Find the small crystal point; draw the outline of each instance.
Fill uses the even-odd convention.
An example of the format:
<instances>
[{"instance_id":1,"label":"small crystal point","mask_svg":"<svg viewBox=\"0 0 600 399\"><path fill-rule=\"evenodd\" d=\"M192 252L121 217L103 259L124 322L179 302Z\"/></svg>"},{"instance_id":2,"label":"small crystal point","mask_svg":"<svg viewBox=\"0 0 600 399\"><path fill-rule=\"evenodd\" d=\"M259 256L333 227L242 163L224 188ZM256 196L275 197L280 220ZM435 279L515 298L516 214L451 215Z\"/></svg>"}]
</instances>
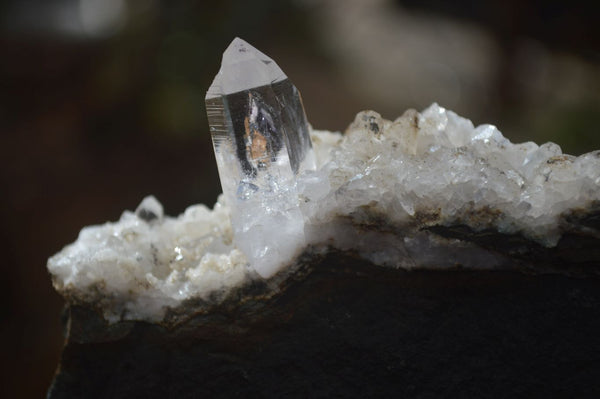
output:
<instances>
[{"instance_id":1,"label":"small crystal point","mask_svg":"<svg viewBox=\"0 0 600 399\"><path fill-rule=\"evenodd\" d=\"M247 256L257 272L264 277L269 277L277 271L281 260L290 256L284 241L302 239L304 222L298 206L295 176L302 171L315 169L315 159L309 134L309 127L299 92L275 62L264 54L237 37L224 52L221 67L206 95L206 109L223 191L232 209L232 223L236 244Z\"/></svg>"}]
</instances>

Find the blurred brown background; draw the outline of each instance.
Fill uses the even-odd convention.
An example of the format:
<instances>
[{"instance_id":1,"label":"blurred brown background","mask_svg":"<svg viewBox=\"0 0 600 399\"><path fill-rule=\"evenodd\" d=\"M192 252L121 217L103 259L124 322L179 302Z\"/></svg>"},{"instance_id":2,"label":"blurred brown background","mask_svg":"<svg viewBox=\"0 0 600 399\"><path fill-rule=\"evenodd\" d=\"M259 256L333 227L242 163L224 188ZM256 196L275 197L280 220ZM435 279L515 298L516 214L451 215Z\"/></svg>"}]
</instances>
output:
<instances>
[{"instance_id":1,"label":"blurred brown background","mask_svg":"<svg viewBox=\"0 0 600 399\"><path fill-rule=\"evenodd\" d=\"M1 207L4 287L1 292L1 336L5 369L0 387L2 397L40 397L45 394L57 363L62 342L60 315L63 302L53 289L44 264L47 258L75 239L82 226L118 219L123 209L134 209L144 196L151 193L161 200L168 214L176 215L193 203L213 204L220 190L203 104L204 93L218 70L222 51L238 35L275 59L302 92L309 120L316 128L343 131L360 109L373 109L392 120L408 107L422 109L434 101L480 123L494 123L512 140L556 141L567 152L577 154L600 148L600 52L598 6L575 2L541 1L477 1L295 0L214 1L108 0L11 0L0 3L0 103Z\"/></svg>"}]
</instances>

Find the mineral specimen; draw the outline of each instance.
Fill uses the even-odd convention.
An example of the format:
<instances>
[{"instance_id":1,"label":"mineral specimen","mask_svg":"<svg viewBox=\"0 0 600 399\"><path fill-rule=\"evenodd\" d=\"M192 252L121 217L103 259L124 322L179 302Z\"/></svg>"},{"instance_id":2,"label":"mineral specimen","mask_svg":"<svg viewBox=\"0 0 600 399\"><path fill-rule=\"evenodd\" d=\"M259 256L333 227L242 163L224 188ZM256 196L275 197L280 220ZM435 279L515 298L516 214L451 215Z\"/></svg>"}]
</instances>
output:
<instances>
[{"instance_id":1,"label":"mineral specimen","mask_svg":"<svg viewBox=\"0 0 600 399\"><path fill-rule=\"evenodd\" d=\"M237 38L225 52L222 68L207 95L207 107L224 194L212 210L197 204L175 219L162 215L161 205L154 199L145 199L135 213L125 212L119 222L83 228L77 241L47 261L55 287L72 301L96 304L108 320L161 320L184 306L218 304L264 282L274 293L306 256L320 256L335 249L378 265L406 269L473 269L525 268L537 271L600 272L600 150L576 157L563 154L558 144L510 143L494 125L479 126L435 104L420 113L410 110L392 122L372 111L360 112L345 134L315 131L308 128L298 93L273 61Z\"/></svg>"},{"instance_id":2,"label":"mineral specimen","mask_svg":"<svg viewBox=\"0 0 600 399\"><path fill-rule=\"evenodd\" d=\"M298 196L295 176L302 171L314 169L314 159L308 125L299 92L274 61L241 39L236 37L224 53L221 68L206 95L206 107L223 191L228 203L232 205L232 226L234 230L234 242L246 255L257 272L263 277L270 277L277 271L282 259L296 255L296 243L304 241L302 217L298 208Z\"/></svg>"},{"instance_id":3,"label":"mineral specimen","mask_svg":"<svg viewBox=\"0 0 600 399\"><path fill-rule=\"evenodd\" d=\"M511 143L492 125L478 126L435 104L421 113L411 110L392 122L372 111L360 112L344 134L314 131L307 125L299 94L274 62L238 38L225 52L222 67L205 99L224 193L211 211L203 205L193 205L177 218L167 217L155 197L146 197L134 212L125 211L118 222L83 228L78 240L47 261L56 289L67 298L64 351L48 398L191 397L389 397L499 397L598 397L600 308L600 150L577 157L563 154L557 144Z\"/></svg>"}]
</instances>

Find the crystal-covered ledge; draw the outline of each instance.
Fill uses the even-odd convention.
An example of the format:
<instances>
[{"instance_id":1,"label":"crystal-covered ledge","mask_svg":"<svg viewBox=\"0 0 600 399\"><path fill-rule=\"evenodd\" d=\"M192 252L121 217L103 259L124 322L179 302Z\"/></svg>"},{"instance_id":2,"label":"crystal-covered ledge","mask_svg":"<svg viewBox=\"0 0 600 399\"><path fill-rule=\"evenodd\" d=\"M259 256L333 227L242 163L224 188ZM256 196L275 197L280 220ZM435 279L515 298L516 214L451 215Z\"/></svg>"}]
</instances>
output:
<instances>
[{"instance_id":1,"label":"crystal-covered ledge","mask_svg":"<svg viewBox=\"0 0 600 399\"><path fill-rule=\"evenodd\" d=\"M317 168L299 175L297 181L305 240L285 243L289 255L278 259L277 278L281 278L297 256L308 249L316 254L331 247L352 252L378 265L411 269L418 268L444 269L457 267L484 268L528 267L544 271L552 270L553 251L566 232L600 244L600 150L577 157L563 154L557 144L511 143L492 125L474 127L471 122L434 104L421 113L410 110L393 122L385 120L373 111L359 113L344 135L320 131L311 132ZM152 196L143 201L135 212L126 211L118 222L84 228L75 242L50 259L48 265L56 288L72 300L99 304L109 320L130 319L161 320L167 310L194 299L211 302L223 301L233 289L263 278L256 270L261 264L250 264L243 252L236 248L230 219L231 210L222 196L212 210L203 205L191 206L177 218L163 216L162 207ZM597 272L599 260L590 248L566 251L572 258L557 259L564 265L569 263L579 271ZM277 234L278 224L267 227Z\"/></svg>"},{"instance_id":2,"label":"crystal-covered ledge","mask_svg":"<svg viewBox=\"0 0 600 399\"><path fill-rule=\"evenodd\" d=\"M193 205L177 218L164 216L161 204L153 197L145 198L135 212L126 211L118 222L83 228L77 240L47 261L55 288L72 303L83 303L99 309L107 320L176 321L180 315L207 310L218 304L272 296L284 289L286 282L311 258L335 251L356 256L380 266L407 269L515 269L541 272L598 273L600 266L600 150L577 157L563 154L558 144L510 143L494 125L479 126L435 104L420 113L410 109L392 122L371 111L360 112L344 134L312 130L307 123L299 93L274 61L240 39L236 39L224 54L222 67L207 95L207 108L223 192L212 210L203 205Z\"/></svg>"}]
</instances>

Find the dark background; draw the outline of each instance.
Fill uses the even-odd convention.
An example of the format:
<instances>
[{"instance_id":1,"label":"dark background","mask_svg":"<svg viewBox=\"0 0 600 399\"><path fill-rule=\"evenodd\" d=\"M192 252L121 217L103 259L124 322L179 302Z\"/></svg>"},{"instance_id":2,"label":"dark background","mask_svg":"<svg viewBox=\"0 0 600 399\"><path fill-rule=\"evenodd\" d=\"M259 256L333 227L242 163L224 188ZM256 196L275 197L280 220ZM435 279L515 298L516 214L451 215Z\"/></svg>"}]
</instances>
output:
<instances>
[{"instance_id":1,"label":"dark background","mask_svg":"<svg viewBox=\"0 0 600 399\"><path fill-rule=\"evenodd\" d=\"M380 0L212 1L109 0L13 1L0 2L0 181L2 189L0 199L4 287L1 291L1 336L5 366L0 391L2 397L39 397L45 395L59 358L62 341L60 318L62 300L54 291L45 267L46 259L74 240L82 226L118 219L123 209L134 209L145 195L154 194L163 204L167 214L176 215L193 203L213 204L220 190L203 104L204 94L219 68L221 53L235 36L240 36L276 60L301 91L309 120L316 128L343 131L359 110L373 109L392 120L409 108L421 109L436 101L477 123L494 123L513 141L558 142L566 153L580 154L600 147L600 49L597 6L575 2L539 1L390 1Z\"/></svg>"}]
</instances>

